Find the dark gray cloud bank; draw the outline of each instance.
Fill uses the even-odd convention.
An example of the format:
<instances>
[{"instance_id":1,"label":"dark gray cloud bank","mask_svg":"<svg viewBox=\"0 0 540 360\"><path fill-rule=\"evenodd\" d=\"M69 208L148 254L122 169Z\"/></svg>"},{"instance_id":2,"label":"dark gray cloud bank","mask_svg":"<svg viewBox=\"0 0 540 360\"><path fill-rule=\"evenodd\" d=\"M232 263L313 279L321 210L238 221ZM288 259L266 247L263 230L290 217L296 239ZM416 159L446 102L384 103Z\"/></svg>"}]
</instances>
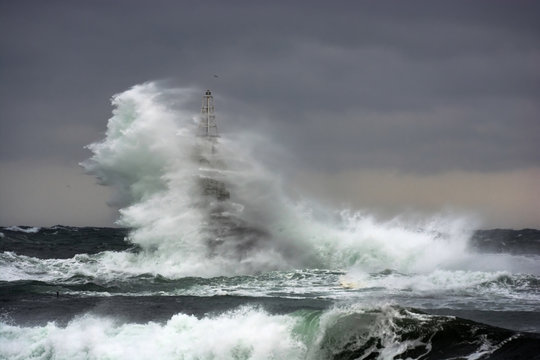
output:
<instances>
[{"instance_id":1,"label":"dark gray cloud bank","mask_svg":"<svg viewBox=\"0 0 540 360\"><path fill-rule=\"evenodd\" d=\"M90 155L82 146L101 138L111 111L109 97L137 83L161 78L170 86L211 87L217 93L223 131L232 132L243 127L265 130L290 156L285 176L331 202L349 201L353 206L377 209L386 215L409 209L436 211L448 206L480 213L488 226L540 226L540 183L540 2L529 1L71 1L0 1L0 182L0 223L69 224L111 224L111 216L105 205L106 191L92 184L93 180L81 174L76 164Z\"/></svg>"}]
</instances>

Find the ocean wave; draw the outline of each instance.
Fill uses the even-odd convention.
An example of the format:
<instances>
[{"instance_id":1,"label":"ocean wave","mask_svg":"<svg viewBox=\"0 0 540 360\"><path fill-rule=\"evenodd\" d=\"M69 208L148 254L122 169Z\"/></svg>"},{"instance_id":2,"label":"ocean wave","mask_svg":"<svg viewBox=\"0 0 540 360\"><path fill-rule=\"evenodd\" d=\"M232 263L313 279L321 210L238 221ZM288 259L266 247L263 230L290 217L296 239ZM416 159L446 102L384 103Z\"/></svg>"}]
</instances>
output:
<instances>
[{"instance_id":1,"label":"ocean wave","mask_svg":"<svg viewBox=\"0 0 540 360\"><path fill-rule=\"evenodd\" d=\"M188 103L197 92L192 89L164 89L154 83L145 83L113 96L114 112L107 125L106 138L88 146L94 155L81 165L102 183L115 189L114 203L121 207L119 223L132 229L128 239L142 249L138 254L137 266L144 271L179 277L201 275L206 276L251 274L269 271L311 267L322 268L344 268L360 266L371 271L383 270L390 263L397 269L404 271L425 271L451 264L465 254L471 227L467 218L438 216L416 222L394 220L380 223L369 215L347 211L316 211L305 202L291 200L282 189L279 177L254 156L255 148L260 149L261 136L241 131L232 136L225 134L207 151L204 140L194 136L196 113L184 110L172 110L167 100L172 97L181 104ZM202 193L199 188L201 180L209 177L227 188L230 199L218 200ZM216 165L210 169L201 159L209 158Z\"/></svg>"},{"instance_id":2,"label":"ocean wave","mask_svg":"<svg viewBox=\"0 0 540 360\"><path fill-rule=\"evenodd\" d=\"M28 233L35 233L39 232L41 228L39 227L30 227L26 226L22 227L18 226L8 226L10 227L6 227L3 229L10 231Z\"/></svg>"},{"instance_id":3,"label":"ocean wave","mask_svg":"<svg viewBox=\"0 0 540 360\"><path fill-rule=\"evenodd\" d=\"M497 358L509 353L531 359L540 349L537 335L518 333L452 317L429 315L409 309L392 306L367 307L354 304L338 306L327 310L302 310L284 315L272 315L257 307L245 306L222 313L200 318L184 314L176 314L163 323L153 322L138 324L119 322L112 318L86 314L71 321L64 327L51 322L44 326L24 327L2 323L0 327L0 358L79 359L107 358L112 359L182 358L187 359L334 359L357 358L384 359L402 358L419 359L462 358Z\"/></svg>"},{"instance_id":4,"label":"ocean wave","mask_svg":"<svg viewBox=\"0 0 540 360\"><path fill-rule=\"evenodd\" d=\"M466 306L478 309L485 307L514 310L537 311L540 298L537 275L513 274L505 271L487 272L455 270L437 270L426 273L404 273L393 270L371 273L325 269L302 269L286 271L275 271L252 275L205 277L169 277L149 272L143 274L139 268L128 271L117 271L120 267L110 263L109 256L124 256L124 252L81 255L71 259L37 259L6 252L0 254L0 265L5 296L22 291L40 294L60 292L61 294L86 297L99 296L227 296L270 297L306 299L355 299L373 303L389 297L408 305L423 308L462 308ZM41 282L37 287L35 281ZM123 264L122 269L128 268ZM131 266L136 267L136 262Z\"/></svg>"}]
</instances>

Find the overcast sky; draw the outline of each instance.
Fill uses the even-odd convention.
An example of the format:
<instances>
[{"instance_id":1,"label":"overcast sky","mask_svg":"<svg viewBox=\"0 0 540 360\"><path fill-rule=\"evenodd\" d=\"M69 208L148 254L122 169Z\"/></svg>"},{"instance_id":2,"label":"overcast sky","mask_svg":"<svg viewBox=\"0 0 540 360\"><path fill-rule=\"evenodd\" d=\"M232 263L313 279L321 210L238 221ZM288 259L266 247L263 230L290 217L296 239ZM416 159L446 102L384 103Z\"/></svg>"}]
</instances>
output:
<instances>
[{"instance_id":1,"label":"overcast sky","mask_svg":"<svg viewBox=\"0 0 540 360\"><path fill-rule=\"evenodd\" d=\"M540 1L200 1L72 0L54 1L0 0L0 225L111 225L115 215L106 205L108 194L76 165L91 154L82 147L101 138L111 113L110 96L141 82L164 79L169 86L212 88L217 96L216 105L222 131L233 132L242 127L263 130L288 154L284 171L287 184L335 205L345 204L389 217L404 211L437 212L448 208L479 215L483 227L540 227Z\"/></svg>"}]
</instances>

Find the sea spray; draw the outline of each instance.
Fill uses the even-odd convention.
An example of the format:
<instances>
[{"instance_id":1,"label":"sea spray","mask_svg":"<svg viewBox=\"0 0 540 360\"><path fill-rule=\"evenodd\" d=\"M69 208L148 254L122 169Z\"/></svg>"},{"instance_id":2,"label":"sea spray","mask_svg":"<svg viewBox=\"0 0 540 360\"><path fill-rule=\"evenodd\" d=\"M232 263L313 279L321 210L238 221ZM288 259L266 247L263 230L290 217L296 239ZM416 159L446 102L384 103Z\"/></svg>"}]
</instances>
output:
<instances>
[{"instance_id":1,"label":"sea spray","mask_svg":"<svg viewBox=\"0 0 540 360\"><path fill-rule=\"evenodd\" d=\"M113 97L114 113L108 123L105 140L88 146L94 155L82 164L87 171L97 177L102 184L112 186L116 191L113 203L121 207L118 223L131 228L129 240L138 246L138 251L107 252L71 261L81 274L124 273L129 276L147 273L170 277L251 274L274 270L289 270L295 268L320 268L351 269L355 272L377 272L388 268L407 273L426 273L440 268L466 269L476 263L466 248L472 226L467 218L457 216L436 216L416 222L397 219L381 222L366 214L347 211L319 211L316 215L306 202L293 202L284 195L278 177L254 158L251 151L253 134L235 133L234 140L225 134L219 139L214 156L225 165L217 169L210 169L199 161L196 152L201 140L195 136L197 113L183 109L197 92L192 89L163 89L153 82L134 87ZM196 181L209 172L225 184L231 199L219 202L202 197ZM182 108L173 110L168 101L173 96Z\"/></svg>"},{"instance_id":2,"label":"sea spray","mask_svg":"<svg viewBox=\"0 0 540 360\"><path fill-rule=\"evenodd\" d=\"M242 273L281 268L288 264L279 248L295 247L295 243L281 243L251 236L247 241L245 231L235 231L234 236L222 241L219 249L211 248L208 243L217 243L215 229L223 224L214 224L200 204L202 195L197 191L197 180L206 170L194 154L200 141L194 135L193 127L196 114L179 111L173 114L160 100L167 91L159 89L154 82L137 86L113 98L114 115L109 121L105 140L87 147L95 154L82 164L88 172L96 175L102 184L113 186L119 194L113 201L124 206L120 211L119 224L133 228L130 240L141 247L142 251L136 256L116 260L127 264L135 262L136 266L149 272L162 273L172 276L190 274ZM228 161L228 168L224 170L234 198L221 206L221 213L241 223L231 225L255 230L260 234L265 234L263 224L268 222L268 216L278 211L263 211L275 200L267 195L272 192L271 180L257 181L266 177L244 151L226 139L221 139L218 156ZM191 90L174 92L178 97L188 101ZM268 206L258 206L265 202Z\"/></svg>"},{"instance_id":3,"label":"sea spray","mask_svg":"<svg viewBox=\"0 0 540 360\"><path fill-rule=\"evenodd\" d=\"M82 164L89 173L96 175L101 182L117 189L116 203L121 204L119 224L133 228L129 238L142 249L139 253L110 255L106 258L125 270L137 268L142 272L158 273L167 276L238 274L303 267L323 267L346 268L354 266L373 271L389 267L403 271L427 271L444 265L463 254L468 236L460 219L437 220L437 224L431 224L432 220L413 226L395 222L381 223L368 216L343 211L337 224L333 212L328 212L327 220L315 219L309 207L300 202L293 203L281 190L279 178L252 157L249 134L236 133L233 141L225 134L216 145L218 161L226 164L222 169L209 169L225 183L231 195L229 201L201 206L201 193L196 189L197 181L208 169L193 155L201 141L195 135L196 112L172 110L166 101L169 90L160 88L156 83L145 83L113 97L114 115L109 121L105 140L88 146L94 155ZM180 104L189 103L196 90L173 90ZM222 221L215 221L215 209L219 209ZM213 217L208 215L208 208L213 208Z\"/></svg>"}]
</instances>

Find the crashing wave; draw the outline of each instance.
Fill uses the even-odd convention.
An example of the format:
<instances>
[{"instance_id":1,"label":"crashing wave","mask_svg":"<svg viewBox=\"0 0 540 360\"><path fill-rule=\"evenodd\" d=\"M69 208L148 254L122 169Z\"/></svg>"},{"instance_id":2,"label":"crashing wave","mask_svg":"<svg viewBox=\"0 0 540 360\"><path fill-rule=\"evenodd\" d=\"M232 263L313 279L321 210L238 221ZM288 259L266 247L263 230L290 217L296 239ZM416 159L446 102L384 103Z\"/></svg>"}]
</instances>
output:
<instances>
[{"instance_id":1,"label":"crashing wave","mask_svg":"<svg viewBox=\"0 0 540 360\"><path fill-rule=\"evenodd\" d=\"M345 305L326 310L302 310L284 315L271 314L257 307L245 306L219 314L200 318L184 314L176 314L163 323L151 322L140 324L120 322L110 318L89 314L75 318L64 327L51 322L44 326L26 327L14 326L3 323L0 327L0 358L41 358L70 359L74 358L89 359L105 357L119 359L175 358L200 359L383 359L407 358L412 359L439 359L443 358L494 359L504 358L509 354L515 358L527 358L540 351L538 334L520 333L493 327L453 317L429 315L414 310L392 306L372 307L363 307L356 305Z\"/></svg>"}]
</instances>

